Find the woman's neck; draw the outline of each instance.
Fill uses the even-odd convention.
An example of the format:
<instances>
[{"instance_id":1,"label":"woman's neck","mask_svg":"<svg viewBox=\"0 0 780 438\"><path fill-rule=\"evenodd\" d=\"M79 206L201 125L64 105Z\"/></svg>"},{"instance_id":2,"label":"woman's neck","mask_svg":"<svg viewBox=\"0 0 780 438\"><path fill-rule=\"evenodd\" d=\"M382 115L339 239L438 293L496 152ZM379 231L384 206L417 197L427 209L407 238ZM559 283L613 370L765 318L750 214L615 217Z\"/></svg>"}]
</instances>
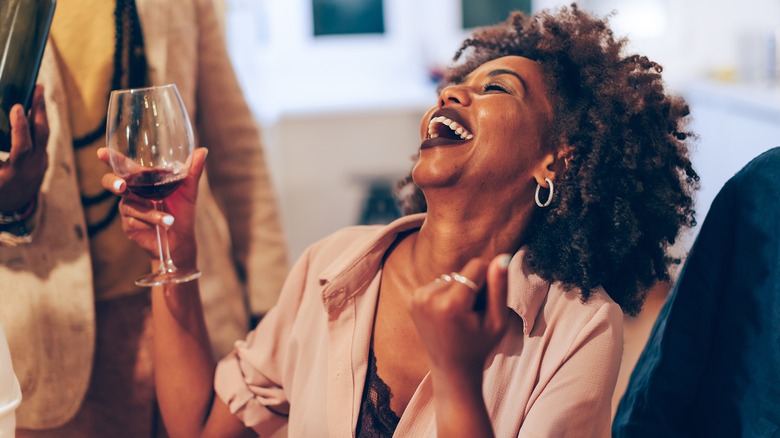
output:
<instances>
[{"instance_id":1,"label":"woman's neck","mask_svg":"<svg viewBox=\"0 0 780 438\"><path fill-rule=\"evenodd\" d=\"M527 207L524 211L504 206L486 209L483 203L480 210L470 210L449 206L437 209L433 203L429 208L425 222L418 232L403 239L398 249L405 254L403 258L408 261L409 281L417 286L428 283L444 273L457 272L472 258L482 258L488 260L501 253L514 253L522 244L532 209Z\"/></svg>"}]
</instances>

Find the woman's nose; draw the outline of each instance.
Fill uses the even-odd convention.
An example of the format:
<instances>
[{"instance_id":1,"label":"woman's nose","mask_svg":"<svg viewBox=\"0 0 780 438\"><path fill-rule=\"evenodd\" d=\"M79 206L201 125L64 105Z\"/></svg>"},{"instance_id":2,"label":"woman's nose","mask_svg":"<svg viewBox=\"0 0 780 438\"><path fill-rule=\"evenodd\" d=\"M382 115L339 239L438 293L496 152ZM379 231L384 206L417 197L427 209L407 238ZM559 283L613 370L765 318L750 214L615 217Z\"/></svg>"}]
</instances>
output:
<instances>
[{"instance_id":1,"label":"woman's nose","mask_svg":"<svg viewBox=\"0 0 780 438\"><path fill-rule=\"evenodd\" d=\"M448 105L457 104L467 106L471 104L471 98L467 88L461 85L453 85L445 87L440 93L439 100L439 107L443 107Z\"/></svg>"}]
</instances>

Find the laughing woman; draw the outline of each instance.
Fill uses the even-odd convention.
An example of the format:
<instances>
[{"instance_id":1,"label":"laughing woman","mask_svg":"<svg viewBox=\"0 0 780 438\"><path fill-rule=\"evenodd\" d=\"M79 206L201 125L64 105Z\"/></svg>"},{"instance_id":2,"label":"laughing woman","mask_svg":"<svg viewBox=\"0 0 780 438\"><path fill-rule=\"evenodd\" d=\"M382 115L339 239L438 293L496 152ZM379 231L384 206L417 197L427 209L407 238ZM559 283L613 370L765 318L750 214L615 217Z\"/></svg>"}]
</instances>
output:
<instances>
[{"instance_id":1,"label":"laughing woman","mask_svg":"<svg viewBox=\"0 0 780 438\"><path fill-rule=\"evenodd\" d=\"M614 39L607 23L573 7L528 17L514 13L505 24L481 29L463 43L441 86L438 102L422 118L420 152L408 182L412 189L405 205L427 213L410 214L387 226L346 228L314 244L301 256L288 278L277 306L218 366L212 362L195 282L153 291L157 392L168 432L173 436L213 436L268 435L287 425L290 436L579 436L609 436L611 398L618 373L622 346L622 312L638 312L650 284L668 278L666 250L682 227L693 223L692 196L697 177L688 160L687 104L665 92L658 65L644 57L621 53L626 41ZM195 152L190 179L166 201L177 219L170 232L177 265L194 265L193 206L205 149ZM121 207L126 233L156 258L154 224L163 224L163 213L154 212L147 202L126 193ZM110 189L118 178L107 174L103 184Z\"/></svg>"}]
</instances>

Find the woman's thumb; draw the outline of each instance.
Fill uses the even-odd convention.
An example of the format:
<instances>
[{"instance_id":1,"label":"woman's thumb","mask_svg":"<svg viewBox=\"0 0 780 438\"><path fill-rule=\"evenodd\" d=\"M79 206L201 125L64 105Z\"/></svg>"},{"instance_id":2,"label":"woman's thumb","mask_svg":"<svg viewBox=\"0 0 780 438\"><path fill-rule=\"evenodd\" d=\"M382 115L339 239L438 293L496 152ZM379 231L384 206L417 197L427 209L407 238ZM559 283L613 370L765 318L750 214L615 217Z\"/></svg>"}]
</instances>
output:
<instances>
[{"instance_id":1,"label":"woman's thumb","mask_svg":"<svg viewBox=\"0 0 780 438\"><path fill-rule=\"evenodd\" d=\"M497 256L490 262L487 272L487 298L486 319L493 322L495 328L501 330L506 325L507 313L508 281L507 269L512 257L508 254L502 254Z\"/></svg>"}]
</instances>

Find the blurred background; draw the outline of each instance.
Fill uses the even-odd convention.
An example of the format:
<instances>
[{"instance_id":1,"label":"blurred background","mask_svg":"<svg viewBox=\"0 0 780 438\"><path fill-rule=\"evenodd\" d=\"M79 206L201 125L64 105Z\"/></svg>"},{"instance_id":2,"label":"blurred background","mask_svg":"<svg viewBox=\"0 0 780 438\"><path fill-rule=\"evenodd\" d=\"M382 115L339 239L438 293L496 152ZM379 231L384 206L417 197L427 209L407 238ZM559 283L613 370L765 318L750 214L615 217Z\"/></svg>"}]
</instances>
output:
<instances>
[{"instance_id":1,"label":"blurred background","mask_svg":"<svg viewBox=\"0 0 780 438\"><path fill-rule=\"evenodd\" d=\"M388 185L407 172L419 143L420 116L437 101L434 89L436 71L449 62L458 45L473 27L502 21L512 9L532 11L571 3L557 0L272 0L222 0L221 7L230 53L248 100L263 128L268 157L278 193L292 261L311 243L341 227L357 223L381 222L393 217L394 204L386 199ZM668 86L688 99L693 111L693 129L701 135L693 159L702 178L702 189L698 196L698 216L701 220L720 185L751 158L780 142L780 0L582 0L579 7L604 15L615 12L610 22L618 35L629 36L632 50L648 55L663 65ZM692 233L678 245L684 254L692 239Z\"/></svg>"}]
</instances>

